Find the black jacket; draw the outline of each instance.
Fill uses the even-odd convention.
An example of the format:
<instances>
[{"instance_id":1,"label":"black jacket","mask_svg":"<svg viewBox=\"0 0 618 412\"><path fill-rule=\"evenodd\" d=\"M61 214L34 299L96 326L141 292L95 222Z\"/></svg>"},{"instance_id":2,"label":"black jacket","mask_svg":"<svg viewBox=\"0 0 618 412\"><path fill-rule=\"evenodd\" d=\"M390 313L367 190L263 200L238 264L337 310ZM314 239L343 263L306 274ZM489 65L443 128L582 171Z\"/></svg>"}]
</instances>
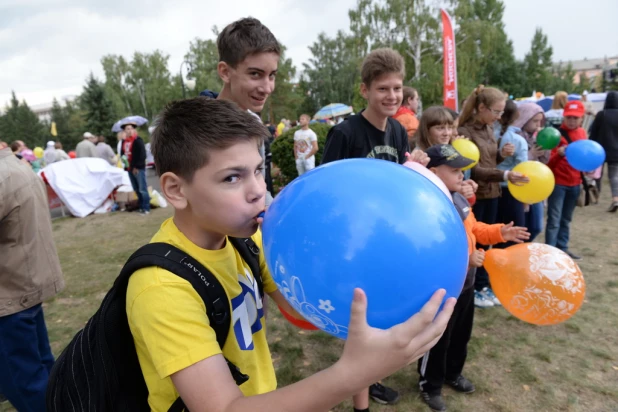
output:
<instances>
[{"instance_id":1,"label":"black jacket","mask_svg":"<svg viewBox=\"0 0 618 412\"><path fill-rule=\"evenodd\" d=\"M144 141L138 135L132 144L131 151L131 161L129 167L130 170L137 169L145 169L146 163L146 153Z\"/></svg>"},{"instance_id":2,"label":"black jacket","mask_svg":"<svg viewBox=\"0 0 618 412\"><path fill-rule=\"evenodd\" d=\"M608 93L603 110L597 114L589 130L590 139L597 142L602 145L606 153L606 161L612 163L618 163L618 92L613 91Z\"/></svg>"}]
</instances>

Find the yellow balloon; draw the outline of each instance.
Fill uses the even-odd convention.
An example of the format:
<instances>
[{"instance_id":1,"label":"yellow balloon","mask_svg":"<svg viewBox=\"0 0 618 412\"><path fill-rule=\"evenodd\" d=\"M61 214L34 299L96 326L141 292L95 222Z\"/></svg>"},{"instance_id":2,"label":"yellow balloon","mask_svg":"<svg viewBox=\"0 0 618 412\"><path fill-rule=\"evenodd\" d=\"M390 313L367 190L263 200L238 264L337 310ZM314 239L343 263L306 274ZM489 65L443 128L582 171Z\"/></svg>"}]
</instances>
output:
<instances>
[{"instance_id":1,"label":"yellow balloon","mask_svg":"<svg viewBox=\"0 0 618 412\"><path fill-rule=\"evenodd\" d=\"M474 163L462 169L463 170L471 169L473 167L477 164L480 158L480 153L478 148L471 140L461 138L456 140L451 145L463 156L474 161Z\"/></svg>"},{"instance_id":2,"label":"yellow balloon","mask_svg":"<svg viewBox=\"0 0 618 412\"><path fill-rule=\"evenodd\" d=\"M555 184L555 179L552 171L543 163L536 161L526 161L519 164L513 168L513 172L518 172L528 177L531 182L518 186L508 182L508 188L513 197L523 203L528 204L533 204L541 202L548 198L553 191Z\"/></svg>"},{"instance_id":3,"label":"yellow balloon","mask_svg":"<svg viewBox=\"0 0 618 412\"><path fill-rule=\"evenodd\" d=\"M38 159L40 159L42 158L44 154L44 150L40 147L35 147L35 148L33 151L34 156Z\"/></svg>"}]
</instances>

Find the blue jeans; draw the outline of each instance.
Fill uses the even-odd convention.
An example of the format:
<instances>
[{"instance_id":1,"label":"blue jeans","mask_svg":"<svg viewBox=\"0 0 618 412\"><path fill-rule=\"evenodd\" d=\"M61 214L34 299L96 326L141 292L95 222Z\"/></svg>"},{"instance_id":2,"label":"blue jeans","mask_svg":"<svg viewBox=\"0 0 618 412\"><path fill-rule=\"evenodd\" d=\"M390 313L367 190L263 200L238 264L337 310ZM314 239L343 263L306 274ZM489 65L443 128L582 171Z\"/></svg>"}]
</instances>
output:
<instances>
[{"instance_id":1,"label":"blue jeans","mask_svg":"<svg viewBox=\"0 0 618 412\"><path fill-rule=\"evenodd\" d=\"M529 210L525 215L525 224L530 234L529 242L531 242L542 232L543 228L544 207L543 202L541 202L530 205Z\"/></svg>"},{"instance_id":2,"label":"blue jeans","mask_svg":"<svg viewBox=\"0 0 618 412\"><path fill-rule=\"evenodd\" d=\"M564 251L568 250L569 234L569 230L574 210L577 204L577 200L580 192L580 186L568 186L556 185L548 200L548 212L545 239L546 244L556 247Z\"/></svg>"},{"instance_id":3,"label":"blue jeans","mask_svg":"<svg viewBox=\"0 0 618 412\"><path fill-rule=\"evenodd\" d=\"M49 373L54 363L54 358L49 343L43 312L42 305L39 304L33 307L11 315L0 317L0 391L19 412L38 412L45 411L45 395Z\"/></svg>"},{"instance_id":4,"label":"blue jeans","mask_svg":"<svg viewBox=\"0 0 618 412\"><path fill-rule=\"evenodd\" d=\"M139 209L145 211L150 211L150 197L148 193L148 188L146 178L146 173L145 169L137 169L138 173L136 177L132 172L129 172L129 176L132 184L132 186L137 195L138 199Z\"/></svg>"}]
</instances>

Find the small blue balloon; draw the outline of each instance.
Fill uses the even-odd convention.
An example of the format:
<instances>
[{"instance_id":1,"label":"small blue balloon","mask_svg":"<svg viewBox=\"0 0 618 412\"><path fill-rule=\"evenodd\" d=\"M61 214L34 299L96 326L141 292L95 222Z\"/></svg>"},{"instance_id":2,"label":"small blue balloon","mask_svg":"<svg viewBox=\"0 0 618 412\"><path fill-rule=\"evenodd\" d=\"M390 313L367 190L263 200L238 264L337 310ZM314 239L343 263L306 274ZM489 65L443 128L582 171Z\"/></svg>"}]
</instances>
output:
<instances>
[{"instance_id":1,"label":"small blue balloon","mask_svg":"<svg viewBox=\"0 0 618 412\"><path fill-rule=\"evenodd\" d=\"M575 169L582 172L591 172L602 166L605 161L606 154L602 146L598 143L594 141L585 139L587 140L579 140L569 144L566 149L565 154L568 163Z\"/></svg>"},{"instance_id":2,"label":"small blue balloon","mask_svg":"<svg viewBox=\"0 0 618 412\"><path fill-rule=\"evenodd\" d=\"M349 159L324 165L304 174L286 187L275 199L266 213L263 226L264 251L269 269L280 290L290 304L315 326L337 337L346 339L354 287L363 288L368 298L368 323L374 327L385 329L402 322L418 312L436 290L445 288L448 297L460 295L468 265L468 251L467 238L462 221L453 204L437 186L421 175L401 165L377 159Z\"/></svg>"}]
</instances>

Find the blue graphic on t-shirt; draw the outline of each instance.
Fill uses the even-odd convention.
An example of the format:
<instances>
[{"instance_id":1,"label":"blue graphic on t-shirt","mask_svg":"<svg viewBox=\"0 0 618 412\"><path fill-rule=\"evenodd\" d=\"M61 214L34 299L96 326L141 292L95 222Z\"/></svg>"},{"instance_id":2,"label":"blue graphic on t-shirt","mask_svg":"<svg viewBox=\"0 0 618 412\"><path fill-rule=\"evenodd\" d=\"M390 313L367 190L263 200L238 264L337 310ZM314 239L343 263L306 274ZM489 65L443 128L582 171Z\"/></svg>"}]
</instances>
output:
<instances>
[{"instance_id":1,"label":"blue graphic on t-shirt","mask_svg":"<svg viewBox=\"0 0 618 412\"><path fill-rule=\"evenodd\" d=\"M232 306L232 322L235 337L241 350L253 350L254 347L253 342L252 335L262 329L261 319L263 316L263 307L256 279L250 273L246 268L244 274L238 274L238 280L242 290L240 294L231 300Z\"/></svg>"}]
</instances>

